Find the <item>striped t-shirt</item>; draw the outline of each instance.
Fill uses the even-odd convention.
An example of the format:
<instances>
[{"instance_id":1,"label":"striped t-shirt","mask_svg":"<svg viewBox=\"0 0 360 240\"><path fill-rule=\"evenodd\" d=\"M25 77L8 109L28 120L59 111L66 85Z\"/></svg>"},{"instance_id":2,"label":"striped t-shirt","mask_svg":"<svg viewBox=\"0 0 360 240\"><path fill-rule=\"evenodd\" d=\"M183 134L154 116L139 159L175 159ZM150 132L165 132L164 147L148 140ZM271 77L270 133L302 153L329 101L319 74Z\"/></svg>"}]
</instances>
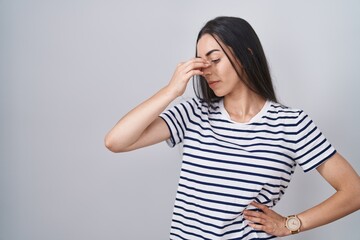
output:
<instances>
[{"instance_id":1,"label":"striped t-shirt","mask_svg":"<svg viewBox=\"0 0 360 240\"><path fill-rule=\"evenodd\" d=\"M187 239L191 240L202 239L271 239L275 237L254 229L247 225L247 221L243 217L243 209L250 209L249 204L254 201L264 204L271 208L279 201L286 189L297 164L306 172L317 167L336 152L310 118L301 110L287 108L277 103L267 101L259 113L247 123L238 123L231 120L223 105L223 101L216 102L210 108L204 101L195 98L182 102L165 111L160 115L168 125L172 136L167 142L172 147L179 143L183 144L182 164L179 182L174 207L170 233L170 239Z\"/></svg>"}]
</instances>

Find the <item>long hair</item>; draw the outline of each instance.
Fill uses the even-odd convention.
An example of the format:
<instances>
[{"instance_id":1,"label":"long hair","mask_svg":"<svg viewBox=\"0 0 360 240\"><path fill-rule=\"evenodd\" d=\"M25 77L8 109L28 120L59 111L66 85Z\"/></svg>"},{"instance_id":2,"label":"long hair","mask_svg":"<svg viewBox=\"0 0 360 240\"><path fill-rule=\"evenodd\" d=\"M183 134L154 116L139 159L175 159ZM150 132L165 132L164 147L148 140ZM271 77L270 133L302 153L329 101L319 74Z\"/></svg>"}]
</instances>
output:
<instances>
[{"instance_id":1,"label":"long hair","mask_svg":"<svg viewBox=\"0 0 360 240\"><path fill-rule=\"evenodd\" d=\"M254 92L266 99L277 102L276 95L274 90L266 57L259 39L257 35L249 23L243 19L234 17L218 17L209 21L205 25L200 31L197 38L196 43L198 43L199 39L205 34L210 34L218 43L228 58L240 78L244 83L248 87ZM196 96L211 105L211 103L220 99L221 97L216 96L212 89L208 85L203 75L194 77L193 85ZM242 68L232 60L234 58L241 63ZM230 57L228 52L231 52L233 58ZM240 77L243 76L242 71L245 73L245 77Z\"/></svg>"}]
</instances>

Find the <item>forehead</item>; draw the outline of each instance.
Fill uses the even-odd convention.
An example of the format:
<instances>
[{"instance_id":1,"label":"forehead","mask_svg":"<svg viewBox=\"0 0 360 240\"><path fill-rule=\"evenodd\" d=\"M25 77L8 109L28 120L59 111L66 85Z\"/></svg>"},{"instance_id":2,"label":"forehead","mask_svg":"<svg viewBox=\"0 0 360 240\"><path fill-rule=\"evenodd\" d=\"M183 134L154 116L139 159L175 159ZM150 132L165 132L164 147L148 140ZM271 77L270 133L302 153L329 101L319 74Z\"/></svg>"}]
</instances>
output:
<instances>
[{"instance_id":1,"label":"forehead","mask_svg":"<svg viewBox=\"0 0 360 240\"><path fill-rule=\"evenodd\" d=\"M204 34L199 40L197 44L197 53L198 57L205 58L207 53L210 51L215 50L213 49L220 50L215 52L223 52L221 47L218 43L214 38L214 37L209 34Z\"/></svg>"}]
</instances>

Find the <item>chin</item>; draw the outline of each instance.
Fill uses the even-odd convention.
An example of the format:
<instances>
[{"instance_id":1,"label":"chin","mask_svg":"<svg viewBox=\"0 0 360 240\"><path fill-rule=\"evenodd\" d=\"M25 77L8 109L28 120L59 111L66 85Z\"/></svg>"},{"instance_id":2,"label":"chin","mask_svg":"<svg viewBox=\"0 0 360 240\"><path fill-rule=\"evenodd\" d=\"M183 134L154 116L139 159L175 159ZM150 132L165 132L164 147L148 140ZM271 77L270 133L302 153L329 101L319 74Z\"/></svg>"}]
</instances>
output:
<instances>
[{"instance_id":1,"label":"chin","mask_svg":"<svg viewBox=\"0 0 360 240\"><path fill-rule=\"evenodd\" d=\"M221 98L222 96L223 98L226 94L226 93L219 91L213 91L216 96Z\"/></svg>"}]
</instances>

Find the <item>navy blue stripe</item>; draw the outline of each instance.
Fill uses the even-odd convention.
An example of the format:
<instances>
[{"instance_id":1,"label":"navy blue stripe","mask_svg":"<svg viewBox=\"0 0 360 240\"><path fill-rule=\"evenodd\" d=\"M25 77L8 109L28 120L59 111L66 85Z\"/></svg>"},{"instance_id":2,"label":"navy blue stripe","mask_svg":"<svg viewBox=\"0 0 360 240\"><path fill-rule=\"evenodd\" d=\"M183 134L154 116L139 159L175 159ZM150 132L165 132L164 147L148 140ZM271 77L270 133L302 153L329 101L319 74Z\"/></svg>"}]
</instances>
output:
<instances>
[{"instance_id":1,"label":"navy blue stripe","mask_svg":"<svg viewBox=\"0 0 360 240\"><path fill-rule=\"evenodd\" d=\"M233 218L227 219L223 218L215 217L216 214L217 216L217 213L214 213L214 216L201 213L197 211L193 210L190 210L184 207L177 205L175 205L174 208L177 208L183 210L183 211L199 215L200 216L215 220L225 222L231 222L235 220L238 216L237 216Z\"/></svg>"},{"instance_id":2,"label":"navy blue stripe","mask_svg":"<svg viewBox=\"0 0 360 240\"><path fill-rule=\"evenodd\" d=\"M216 105L212 104L211 103L210 108L208 104L206 104L208 103L198 98L194 99L196 98L192 98L192 101L199 107L200 105L198 104L201 104L201 107L209 108L215 109L213 110L219 109L219 106L214 106ZM217 101L215 102L213 103L215 103L219 102Z\"/></svg>"},{"instance_id":3,"label":"navy blue stripe","mask_svg":"<svg viewBox=\"0 0 360 240\"><path fill-rule=\"evenodd\" d=\"M245 234L240 238L234 238L230 240L235 240L235 239L237 240L244 239L249 235L253 233L256 233L256 235L262 234L269 235L265 232L260 230L256 230L252 229L247 233ZM256 237L256 238L251 238L251 240L255 240L256 239L256 240L263 239L268 239L269 237L263 238ZM276 238L276 236L271 236L270 235L270 239L272 238Z\"/></svg>"},{"instance_id":4,"label":"navy blue stripe","mask_svg":"<svg viewBox=\"0 0 360 240\"><path fill-rule=\"evenodd\" d=\"M266 161L270 162L274 162L283 164L292 169L293 165L288 163L271 158L261 157L249 155L231 153L229 152L223 152L207 149L200 148L198 147L194 147L187 144L184 144L183 149L187 148L197 150L201 152L206 152L211 153L228 156L232 156L242 158L253 159ZM214 161L218 162L231 164L238 165L253 167L267 169L285 173L289 174L290 172L284 169L267 166L264 166L260 164L253 164L245 163L238 161L234 161L220 160L209 158L204 157L203 159ZM191 156L191 154L186 152L183 153L190 156ZM195 156L197 155L192 155Z\"/></svg>"},{"instance_id":5,"label":"navy blue stripe","mask_svg":"<svg viewBox=\"0 0 360 240\"><path fill-rule=\"evenodd\" d=\"M296 119L300 116L297 115L295 116L279 116L275 118L273 118L268 116L264 116L261 118L271 120L275 121L281 119Z\"/></svg>"},{"instance_id":6,"label":"navy blue stripe","mask_svg":"<svg viewBox=\"0 0 360 240\"><path fill-rule=\"evenodd\" d=\"M195 218L185 216L185 215L179 213L175 213L173 214L181 217L182 217L182 218L197 222L202 224L205 225L215 228L220 229L224 229L229 226L237 224L241 224L243 221L244 220L229 223L224 225L219 226L217 225L202 221Z\"/></svg>"},{"instance_id":7,"label":"navy blue stripe","mask_svg":"<svg viewBox=\"0 0 360 240\"><path fill-rule=\"evenodd\" d=\"M184 127L185 127L186 130L187 128L187 121L184 120L184 118L183 114L180 110L179 108L175 107L178 112L178 114L180 117ZM184 104L181 104L179 107L181 106L186 112L186 108Z\"/></svg>"},{"instance_id":8,"label":"navy blue stripe","mask_svg":"<svg viewBox=\"0 0 360 240\"><path fill-rule=\"evenodd\" d=\"M311 125L314 127L309 131L308 131L307 127L309 127L312 122L311 120L310 122L299 131L299 135L301 136L301 133L306 130L307 130L307 134L306 134L296 141L295 143L298 143L305 139L310 135L317 130L317 127L315 125ZM295 150L298 151L298 149Z\"/></svg>"},{"instance_id":9,"label":"navy blue stripe","mask_svg":"<svg viewBox=\"0 0 360 240\"><path fill-rule=\"evenodd\" d=\"M212 109L213 107L214 112L213 110L212 112L211 109L205 106L205 109L207 109L207 111L203 111L204 106L200 106L197 104L196 103L196 108L197 108L199 112L201 112L202 115L219 115L222 113L218 111L215 111L218 110L219 108L217 105L215 108L217 108L215 109L214 108L213 106ZM191 106L193 105L191 104L190 104Z\"/></svg>"},{"instance_id":10,"label":"navy blue stripe","mask_svg":"<svg viewBox=\"0 0 360 240\"><path fill-rule=\"evenodd\" d=\"M182 138L180 137L180 133L177 127L177 126L171 117L166 113L164 113L165 117L166 115L167 117L171 122L173 127L175 128L177 136L178 136L178 140L180 141L176 141L174 137L173 135L174 143L176 144L182 141ZM170 127L170 132L173 132L171 128Z\"/></svg>"},{"instance_id":11,"label":"navy blue stripe","mask_svg":"<svg viewBox=\"0 0 360 240\"><path fill-rule=\"evenodd\" d=\"M305 144L300 147L294 150L297 152L301 151L303 149L308 146L308 145L312 143L322 136L321 132L318 133L315 137L310 140L307 139L308 136L313 133L316 129L317 128L312 129L306 136L306 138L304 137L301 139L306 139L306 140Z\"/></svg>"},{"instance_id":12,"label":"navy blue stripe","mask_svg":"<svg viewBox=\"0 0 360 240\"><path fill-rule=\"evenodd\" d=\"M272 195L275 196L279 195L279 192L273 192L268 189L264 188L262 190L267 192Z\"/></svg>"},{"instance_id":13,"label":"navy blue stripe","mask_svg":"<svg viewBox=\"0 0 360 240\"><path fill-rule=\"evenodd\" d=\"M288 109L288 107L280 104L274 105L275 104L270 104L271 107L275 108Z\"/></svg>"},{"instance_id":14,"label":"navy blue stripe","mask_svg":"<svg viewBox=\"0 0 360 240\"><path fill-rule=\"evenodd\" d=\"M279 184L281 185L277 184L273 184L267 183L264 185L276 188L281 187L281 188L285 188L285 189L288 187L283 185Z\"/></svg>"},{"instance_id":15,"label":"navy blue stripe","mask_svg":"<svg viewBox=\"0 0 360 240\"><path fill-rule=\"evenodd\" d=\"M179 176L181 177L179 178L187 181L192 182L203 185L219 187L220 188L225 188L237 190L242 191L254 192L258 192L258 190L246 188L241 187L237 187L228 185L225 185L214 183L200 181L193 179L188 178L183 176Z\"/></svg>"},{"instance_id":16,"label":"navy blue stripe","mask_svg":"<svg viewBox=\"0 0 360 240\"><path fill-rule=\"evenodd\" d=\"M188 196L186 197L192 198L206 202L216 203L217 204L224 205L228 206L229 205L231 206L244 208L248 206L247 204L239 204L230 202L226 202L217 200L210 199L196 196L195 195L186 193L178 190L177 193L183 195Z\"/></svg>"},{"instance_id":17,"label":"navy blue stripe","mask_svg":"<svg viewBox=\"0 0 360 240\"><path fill-rule=\"evenodd\" d=\"M198 123L193 122L195 121L190 120L191 123L198 126L203 130L207 130L211 132L215 135L225 138L232 139L240 140L244 140L248 141L260 139L260 140L273 141L280 141L290 143L295 143L300 142L297 140L291 140L283 138L272 138L262 137L258 136L249 138L247 137L234 136L221 134L214 132L211 128L207 128L203 127ZM187 128L188 131L191 131L196 133L200 135L202 135L199 131ZM210 136L209 134L208 136Z\"/></svg>"},{"instance_id":18,"label":"navy blue stripe","mask_svg":"<svg viewBox=\"0 0 360 240\"><path fill-rule=\"evenodd\" d=\"M212 195L215 195L229 197L237 199L253 200L255 198L253 197L246 197L239 195L223 193L219 192L203 190L195 187L191 187L184 184L179 183L179 187L180 186L184 188L198 192L204 193ZM257 192L255 191L249 188L250 192Z\"/></svg>"},{"instance_id":19,"label":"navy blue stripe","mask_svg":"<svg viewBox=\"0 0 360 240\"><path fill-rule=\"evenodd\" d=\"M289 160L293 160L293 157L290 156L282 152L273 151L267 150L245 150L238 147L232 147L216 143L212 142L205 142L200 140L200 139L187 136L183 139L194 141L200 143L204 145L213 146L218 146L218 147L230 149L238 151L241 150L246 152L257 153L269 153L285 157L289 159ZM290 167L294 166L289 164L288 164L285 162L279 160L278 162L286 165ZM281 147L281 145L277 145L277 147ZM277 162L277 160L273 160L276 162ZM273 144L272 146L274 146Z\"/></svg>"},{"instance_id":20,"label":"navy blue stripe","mask_svg":"<svg viewBox=\"0 0 360 240\"><path fill-rule=\"evenodd\" d=\"M191 129L187 129L187 131L197 134L204 138L215 139L216 141L223 142L233 145L245 148L247 147L262 146L273 146L277 147L282 148L295 153L296 152L294 149L290 148L284 146L279 144L265 143L254 143L245 145L241 144L234 143L234 142L230 140L228 141L219 139L212 135L206 135L198 131ZM237 139L236 137L233 138Z\"/></svg>"},{"instance_id":21,"label":"navy blue stripe","mask_svg":"<svg viewBox=\"0 0 360 240\"><path fill-rule=\"evenodd\" d=\"M206 233L220 237L221 236L223 236L218 234L217 234L207 230L205 230L199 227L193 225L187 224L177 220L174 219L171 221L176 222L182 225L190 228L194 228L203 232ZM202 238L206 239L208 238L204 238L202 235Z\"/></svg>"},{"instance_id":22,"label":"navy blue stripe","mask_svg":"<svg viewBox=\"0 0 360 240\"><path fill-rule=\"evenodd\" d=\"M281 126L288 127L296 127L300 124L306 119L307 119L308 116L307 115L305 116L297 122L296 123L288 124L282 123L274 124L266 123L267 122L260 123L256 123L258 122L251 123L251 125L256 126L262 126L277 127ZM295 135L299 132L294 132L291 134Z\"/></svg>"},{"instance_id":23,"label":"navy blue stripe","mask_svg":"<svg viewBox=\"0 0 360 240\"><path fill-rule=\"evenodd\" d=\"M178 118L177 118L175 113L172 111L169 112L172 114L173 118L177 123L179 127L180 128L182 133L181 136L184 136L185 134L185 130L183 126L185 126L185 123L182 117L181 120L182 118L182 123L179 122ZM176 110L179 116L183 115L181 113L177 107L173 108ZM181 140L181 137L180 138Z\"/></svg>"},{"instance_id":24,"label":"navy blue stripe","mask_svg":"<svg viewBox=\"0 0 360 240\"><path fill-rule=\"evenodd\" d=\"M218 178L232 181L249 183L252 184L264 186L269 186L275 188L280 188L287 189L287 186L282 185L278 185L267 183L262 183L253 181L237 179L233 178L225 177L220 177L216 175L204 174L203 174L196 172L191 171L186 169L182 169L182 171L197 175L203 176L211 178ZM240 187L236 187L228 185L224 185L213 183L200 181L192 179L182 176L180 176L180 180L181 179L188 181L211 186L216 186L216 187L233 189L243 191L250 191L259 192L259 190L253 190L245 188ZM274 193L269 190L265 188L262 189L272 194L279 194L274 192ZM281 191L279 191L283 194L285 193Z\"/></svg>"},{"instance_id":25,"label":"navy blue stripe","mask_svg":"<svg viewBox=\"0 0 360 240\"><path fill-rule=\"evenodd\" d=\"M337 152L335 149L334 151L329 154L329 155L325 157L320 161L313 166L303 171L306 172L307 172L317 167L330 158Z\"/></svg>"},{"instance_id":26,"label":"navy blue stripe","mask_svg":"<svg viewBox=\"0 0 360 240\"><path fill-rule=\"evenodd\" d=\"M317 154L306 161L298 164L300 164L300 166L302 166L308 163L314 159L315 159L319 156L323 154L325 152L330 148L331 148L331 147L330 143L327 147L318 153Z\"/></svg>"},{"instance_id":27,"label":"navy blue stripe","mask_svg":"<svg viewBox=\"0 0 360 240\"><path fill-rule=\"evenodd\" d=\"M224 228L220 226L220 227L218 226L207 222L201 221L195 218L185 216L185 215L178 213L174 212L173 215L179 216L185 219L200 223L201 224L215 228L219 229L223 229Z\"/></svg>"},{"instance_id":28,"label":"navy blue stripe","mask_svg":"<svg viewBox=\"0 0 360 240\"><path fill-rule=\"evenodd\" d=\"M209 117L208 120L209 118L209 123L212 122L222 122L230 124L234 124L234 123L230 121L225 119L221 119L220 117L220 119L214 118Z\"/></svg>"},{"instance_id":29,"label":"navy blue stripe","mask_svg":"<svg viewBox=\"0 0 360 240\"><path fill-rule=\"evenodd\" d=\"M237 212L226 210L218 209L214 208L206 207L202 205L186 201L182 199L178 198L176 198L176 201L182 202L186 204L194 206L200 208L212 211L219 212L227 214L233 214L231 215L238 214L240 213L238 212Z\"/></svg>"},{"instance_id":30,"label":"navy blue stripe","mask_svg":"<svg viewBox=\"0 0 360 240\"><path fill-rule=\"evenodd\" d=\"M267 201L263 202L265 201L258 201L261 202L264 204L267 204L271 202L272 204L273 202L274 201L276 196L279 196L277 195L270 196L274 199L270 199L269 197L262 193L258 193L260 194L257 196L261 196ZM268 189L264 189L262 190L266 190Z\"/></svg>"},{"instance_id":31,"label":"navy blue stripe","mask_svg":"<svg viewBox=\"0 0 360 240\"><path fill-rule=\"evenodd\" d=\"M282 110L281 109L274 111L270 110L266 111L269 113L273 113L277 114L281 112L284 113L294 113L299 114L303 112L302 110Z\"/></svg>"},{"instance_id":32,"label":"navy blue stripe","mask_svg":"<svg viewBox=\"0 0 360 240\"><path fill-rule=\"evenodd\" d=\"M164 121L166 124L169 130L170 134L170 139L173 147L174 145L175 147L176 143L175 138L174 138L172 129L171 128L168 122L164 117L165 116L160 116ZM165 113L163 114L166 115L168 117Z\"/></svg>"},{"instance_id":33,"label":"navy blue stripe","mask_svg":"<svg viewBox=\"0 0 360 240\"><path fill-rule=\"evenodd\" d=\"M175 236L183 240L191 240L189 239L183 238L183 237L179 235L174 233L170 233L170 238L172 234L174 236ZM171 237L170 240L173 240Z\"/></svg>"},{"instance_id":34,"label":"navy blue stripe","mask_svg":"<svg viewBox=\"0 0 360 240\"><path fill-rule=\"evenodd\" d=\"M261 169L265 169L272 170L285 173L289 175L292 173L290 172L285 170L272 167L243 163L239 162L235 162L223 160L212 158L205 157L197 155L190 154L185 152L183 155L202 160L216 162L221 163L225 163L233 165L247 166L249 167ZM273 178L275 177L271 175L254 173L250 173L246 171L234 170L223 168L218 168L214 167L214 169L221 170L228 172L232 172L233 171L237 173L243 173L251 175L261 176L262 177ZM193 164L197 164L193 163L187 161L183 161L183 163L186 163L191 165ZM278 179L279 178L274 178L276 179ZM203 165L198 165L201 166Z\"/></svg>"},{"instance_id":35,"label":"navy blue stripe","mask_svg":"<svg viewBox=\"0 0 360 240\"><path fill-rule=\"evenodd\" d=\"M170 227L173 229L175 229L180 231L186 234L193 236L195 236L202 239L206 240L210 240L212 239L204 238L203 236L196 234L195 234L191 232L186 231L180 228L173 226Z\"/></svg>"},{"instance_id":36,"label":"navy blue stripe","mask_svg":"<svg viewBox=\"0 0 360 240\"><path fill-rule=\"evenodd\" d=\"M323 144L326 143L326 139L324 138L321 142L314 146L310 149L301 155L295 158L294 160L297 160L303 158L307 155L315 150L320 147L323 147Z\"/></svg>"},{"instance_id":37,"label":"navy blue stripe","mask_svg":"<svg viewBox=\"0 0 360 240\"><path fill-rule=\"evenodd\" d=\"M240 233L241 236L241 233L248 227L246 224L245 226L239 229L235 229L230 231L228 231L223 235L227 235L235 233Z\"/></svg>"},{"instance_id":38,"label":"navy blue stripe","mask_svg":"<svg viewBox=\"0 0 360 240\"><path fill-rule=\"evenodd\" d=\"M219 237L223 237L223 236L237 232L242 232L246 227L246 226L241 229L229 230L231 231L224 232L219 234L209 230L204 230L203 228L189 224L185 224L185 223L178 220L174 220L173 218L173 221L190 228L193 228L201 231L205 233L206 233Z\"/></svg>"},{"instance_id":39,"label":"navy blue stripe","mask_svg":"<svg viewBox=\"0 0 360 240\"><path fill-rule=\"evenodd\" d=\"M221 176L208 174L201 173L197 172L182 168L181 171L196 175L203 176L211 178L215 178L219 179L232 181L237 182L243 182L258 185L263 186L264 184L265 183L261 182L250 180L234 178Z\"/></svg>"}]
</instances>

